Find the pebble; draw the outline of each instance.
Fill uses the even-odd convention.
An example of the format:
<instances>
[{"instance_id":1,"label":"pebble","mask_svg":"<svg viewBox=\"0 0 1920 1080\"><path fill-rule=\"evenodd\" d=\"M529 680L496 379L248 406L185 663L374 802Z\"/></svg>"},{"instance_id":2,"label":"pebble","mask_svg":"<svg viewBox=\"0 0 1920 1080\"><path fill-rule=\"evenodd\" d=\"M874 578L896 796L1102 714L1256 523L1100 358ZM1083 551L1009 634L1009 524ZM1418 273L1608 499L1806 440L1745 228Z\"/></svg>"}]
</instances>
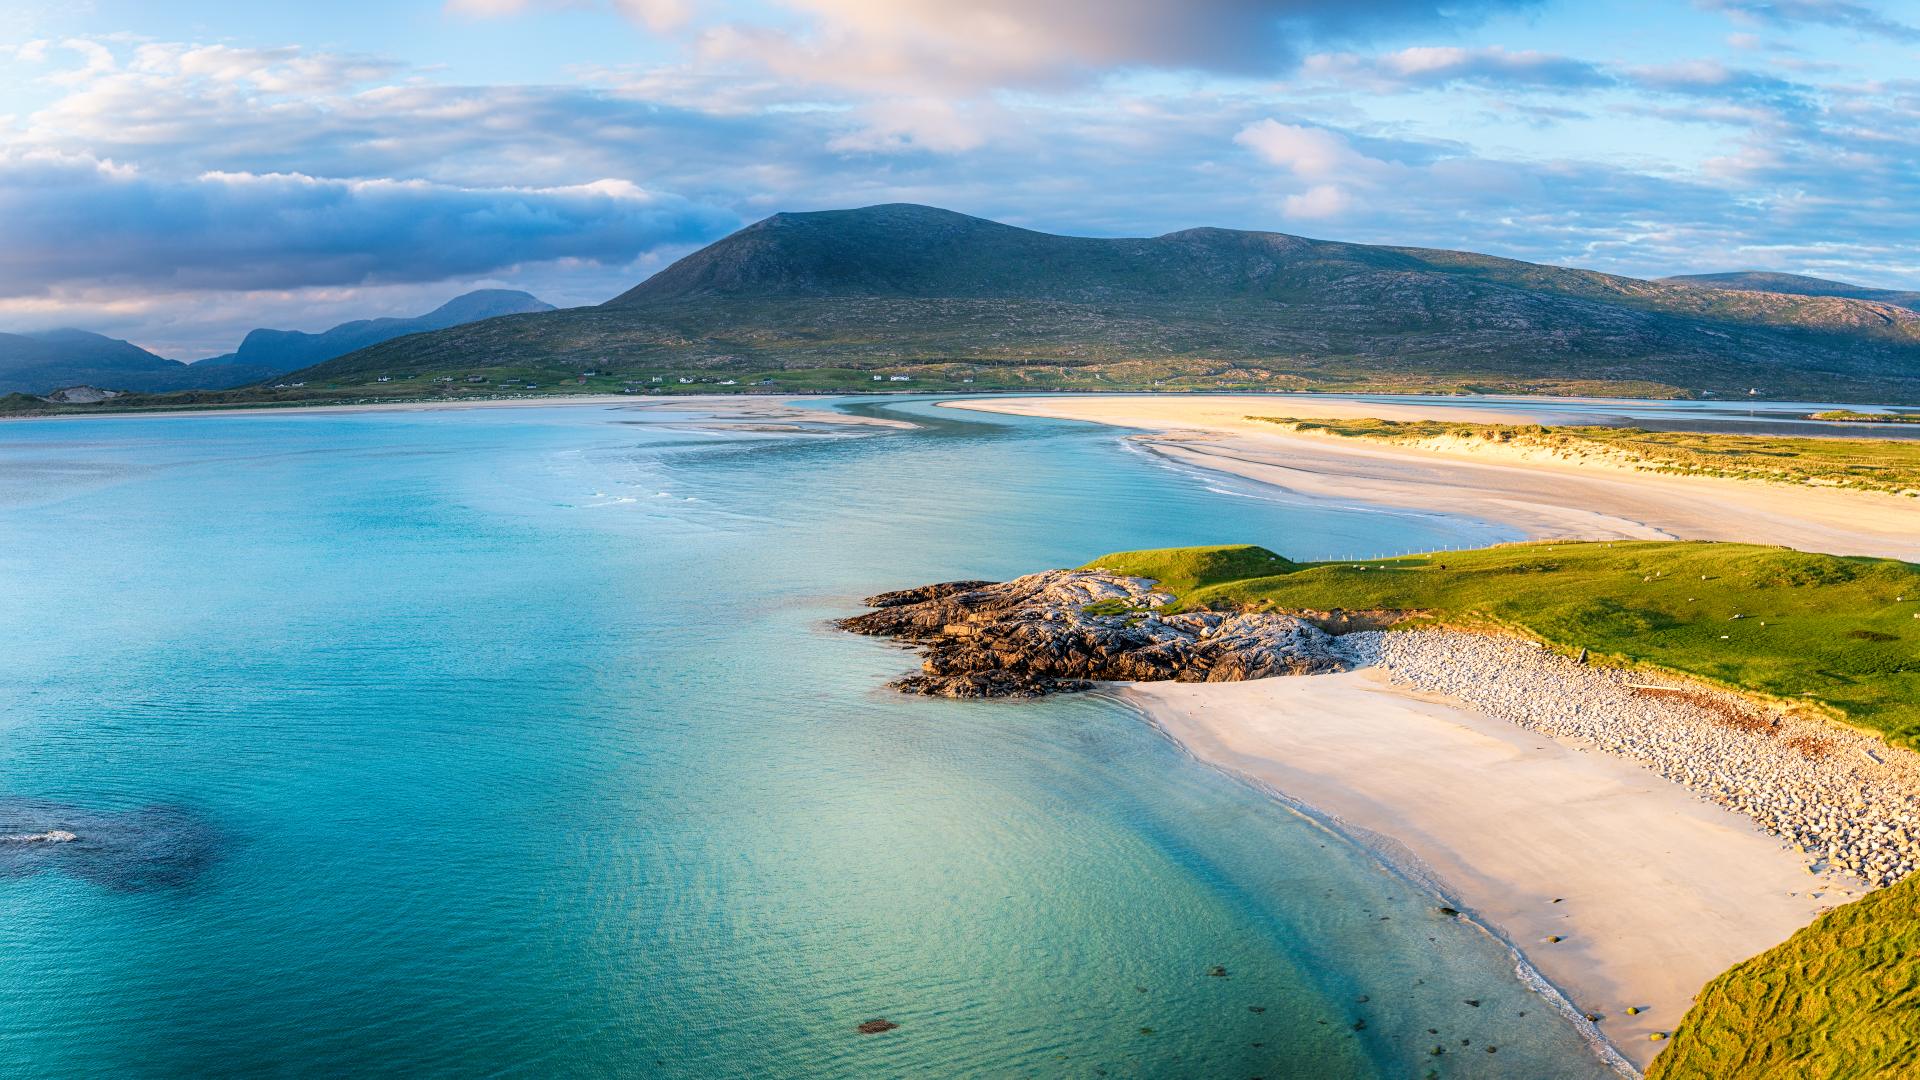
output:
<instances>
[{"instance_id":1,"label":"pebble","mask_svg":"<svg viewBox=\"0 0 1920 1080\"><path fill-rule=\"evenodd\" d=\"M1709 801L1737 811L1808 855L1811 874L1839 868L1875 887L1892 884L1920 866L1920 756L1834 724L1769 710L1735 694L1672 677L1583 665L1519 639L1451 630L1400 632L1356 631L1338 640L1358 662L1383 665L1394 682L1425 692L1446 694L1517 726L1628 758ZM1673 686L1686 694L1647 694L1628 685L1637 682Z\"/></svg>"}]
</instances>

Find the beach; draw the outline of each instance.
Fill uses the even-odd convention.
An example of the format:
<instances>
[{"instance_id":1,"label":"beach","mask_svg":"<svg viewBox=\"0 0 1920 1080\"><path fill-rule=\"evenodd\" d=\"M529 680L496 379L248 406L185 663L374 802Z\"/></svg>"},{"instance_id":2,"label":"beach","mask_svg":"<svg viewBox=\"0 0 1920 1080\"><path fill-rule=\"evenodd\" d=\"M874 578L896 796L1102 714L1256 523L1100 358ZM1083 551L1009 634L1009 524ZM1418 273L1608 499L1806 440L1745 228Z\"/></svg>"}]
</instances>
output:
<instances>
[{"instance_id":1,"label":"beach","mask_svg":"<svg viewBox=\"0 0 1920 1080\"><path fill-rule=\"evenodd\" d=\"M1304 495L1407 508L1441 510L1511 525L1532 538L1605 539L1700 539L1775 544L1813 552L1920 560L1920 499L1873 492L1637 471L1598 461L1578 462L1487 445L1457 450L1439 450L1291 431L1247 416L1402 420L1435 419L1485 423L1534 423L1535 415L1436 403L1385 404L1278 395L1059 396L947 402L948 408L1087 421L1140 430L1139 444L1173 462L1255 480Z\"/></svg>"},{"instance_id":2,"label":"beach","mask_svg":"<svg viewBox=\"0 0 1920 1080\"><path fill-rule=\"evenodd\" d=\"M1912 867L1919 757L1817 722L1797 736L1821 745L1803 757L1781 747L1790 740L1721 729L1713 716L1636 702L1587 680L1626 678L1573 665L1513 640L1422 633L1390 636L1420 664L1234 683L1137 683L1120 692L1191 754L1330 820L1507 942L1635 1067L1646 1067L1706 982L1870 887L1847 863L1882 881ZM1920 559L1920 500L1883 494L1633 471L1620 466L1485 449L1438 450L1291 432L1248 415L1531 423L1538 417L1492 409L1212 395L1204 397L1059 397L952 402L947 407L1097 422L1144 431L1135 440L1170 461L1258 481L1308 496L1449 511L1509 524L1533 538L1737 540L1832 553ZM1850 846L1886 834L1899 846L1864 854Z\"/></svg>"},{"instance_id":3,"label":"beach","mask_svg":"<svg viewBox=\"0 0 1920 1080\"><path fill-rule=\"evenodd\" d=\"M1422 693L1372 667L1339 674L1274 678L1234 683L1147 683L1127 685L1121 695L1196 757L1272 791L1376 849L1384 859L1505 941L1543 978L1629 1062L1644 1069L1687 1010L1700 986L1732 965L1780 942L1824 910L1862 894L1865 887L1848 873L1809 873L1809 858L1744 816L1666 780L1635 761L1518 726L1449 696Z\"/></svg>"}]
</instances>

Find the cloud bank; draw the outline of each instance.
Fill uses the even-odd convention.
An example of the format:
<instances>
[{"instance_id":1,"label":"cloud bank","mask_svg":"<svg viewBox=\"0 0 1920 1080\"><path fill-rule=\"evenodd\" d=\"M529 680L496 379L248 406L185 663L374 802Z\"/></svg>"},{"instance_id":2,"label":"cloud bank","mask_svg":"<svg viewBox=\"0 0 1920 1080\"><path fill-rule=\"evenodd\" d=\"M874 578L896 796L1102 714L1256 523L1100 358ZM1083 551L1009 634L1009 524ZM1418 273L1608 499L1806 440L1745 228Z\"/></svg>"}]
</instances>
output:
<instances>
[{"instance_id":1,"label":"cloud bank","mask_svg":"<svg viewBox=\"0 0 1920 1080\"><path fill-rule=\"evenodd\" d=\"M152 178L136 168L87 157L34 153L0 155L0 221L5 221L6 243L0 246L0 296L34 295L56 287L115 285L175 289L280 289L304 286L438 281L497 273L527 264L558 260L622 266L662 246L709 240L739 223L731 213L674 196L656 195L621 179L551 188L466 188L420 181L322 179L304 175L212 172L185 179Z\"/></svg>"}]
</instances>

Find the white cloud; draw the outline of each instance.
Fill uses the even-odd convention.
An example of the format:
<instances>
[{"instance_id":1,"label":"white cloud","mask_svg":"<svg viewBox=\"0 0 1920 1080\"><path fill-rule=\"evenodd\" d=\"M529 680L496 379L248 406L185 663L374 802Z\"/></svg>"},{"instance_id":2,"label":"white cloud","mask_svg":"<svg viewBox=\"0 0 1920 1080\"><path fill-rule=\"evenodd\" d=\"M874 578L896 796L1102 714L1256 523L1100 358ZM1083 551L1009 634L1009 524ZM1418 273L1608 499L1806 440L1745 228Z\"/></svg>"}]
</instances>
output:
<instances>
[{"instance_id":1,"label":"white cloud","mask_svg":"<svg viewBox=\"0 0 1920 1080\"><path fill-rule=\"evenodd\" d=\"M1344 136L1323 128L1286 124L1269 118L1243 128L1235 137L1236 142L1251 149L1267 162L1285 169L1304 180L1356 179L1363 180L1378 172L1385 164L1356 151Z\"/></svg>"},{"instance_id":2,"label":"white cloud","mask_svg":"<svg viewBox=\"0 0 1920 1080\"><path fill-rule=\"evenodd\" d=\"M917 150L951 154L973 150L985 144L989 133L981 115L985 108L968 108L950 101L924 98L879 102L855 110L862 126L829 139L828 149L845 152L901 152Z\"/></svg>"},{"instance_id":3,"label":"white cloud","mask_svg":"<svg viewBox=\"0 0 1920 1080\"><path fill-rule=\"evenodd\" d=\"M1354 200L1352 194L1335 184L1320 184L1300 193L1287 196L1282 203L1283 211L1287 217L1295 219L1325 219L1342 216L1352 207Z\"/></svg>"},{"instance_id":4,"label":"white cloud","mask_svg":"<svg viewBox=\"0 0 1920 1080\"><path fill-rule=\"evenodd\" d=\"M1499 46L1416 46L1371 56L1353 53L1319 54L1308 57L1301 68L1304 76L1348 83L1379 91L1444 87L1456 84L1530 88L1565 91L1610 85L1615 79L1596 64L1574 58L1532 50L1512 51Z\"/></svg>"}]
</instances>

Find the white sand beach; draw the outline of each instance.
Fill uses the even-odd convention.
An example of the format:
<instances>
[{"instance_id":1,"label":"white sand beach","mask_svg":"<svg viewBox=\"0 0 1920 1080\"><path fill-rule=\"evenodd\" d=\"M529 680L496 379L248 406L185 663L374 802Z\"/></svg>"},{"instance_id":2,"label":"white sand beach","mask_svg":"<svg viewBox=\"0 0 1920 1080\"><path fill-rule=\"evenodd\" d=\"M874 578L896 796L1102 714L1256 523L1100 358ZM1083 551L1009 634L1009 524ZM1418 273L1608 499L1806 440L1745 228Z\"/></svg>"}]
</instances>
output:
<instances>
[{"instance_id":1,"label":"white sand beach","mask_svg":"<svg viewBox=\"0 0 1920 1080\"><path fill-rule=\"evenodd\" d=\"M1578 738L1557 738L1461 701L1415 690L1370 667L1351 673L1233 683L1130 685L1122 693L1196 756L1294 799L1418 868L1460 908L1507 940L1578 1009L1601 1018L1596 1028L1635 1066L1645 1068L1705 983L1739 961L1779 943L1824 910L1860 895L1866 886L1850 874L1809 872L1811 857L1749 819L1627 757ZM1536 417L1444 403L1389 405L1267 396L1059 397L949 401L953 408L1090 421L1143 431L1136 439L1173 461L1252 479L1309 496L1450 511L1508 524L1535 538L1731 540L1920 560L1920 498L1640 472L1615 466L1497 452L1454 452L1303 434L1248 419L1249 415L1530 422Z\"/></svg>"},{"instance_id":2,"label":"white sand beach","mask_svg":"<svg viewBox=\"0 0 1920 1080\"><path fill-rule=\"evenodd\" d=\"M1675 1028L1701 986L1730 966L1783 940L1822 910L1859 894L1860 884L1831 874L1809 875L1806 858L1733 811L1713 805L1622 757L1583 749L1452 702L1397 687L1377 668L1345 673L1208 684L1131 684L1122 693L1200 759L1256 781L1335 819L1335 824L1405 850L1457 906L1507 940L1579 1010L1601 1017L1596 1027L1625 1058L1643 1069L1662 1045L1650 1036Z\"/></svg>"},{"instance_id":3,"label":"white sand beach","mask_svg":"<svg viewBox=\"0 0 1920 1080\"><path fill-rule=\"evenodd\" d=\"M1446 419L1498 423L1533 422L1534 417L1444 403L1384 405L1277 395L1135 396L1056 395L1051 397L968 400L944 403L951 408L1088 421L1141 430L1140 443L1172 460L1264 482L1304 495L1453 512L1511 525L1533 538L1626 539L1697 539L1767 543L1832 554L1884 556L1920 562L1920 499L1891 494L1634 471L1599 462L1578 462L1488 448L1446 451L1303 433L1245 418L1252 414L1320 418Z\"/></svg>"}]
</instances>

